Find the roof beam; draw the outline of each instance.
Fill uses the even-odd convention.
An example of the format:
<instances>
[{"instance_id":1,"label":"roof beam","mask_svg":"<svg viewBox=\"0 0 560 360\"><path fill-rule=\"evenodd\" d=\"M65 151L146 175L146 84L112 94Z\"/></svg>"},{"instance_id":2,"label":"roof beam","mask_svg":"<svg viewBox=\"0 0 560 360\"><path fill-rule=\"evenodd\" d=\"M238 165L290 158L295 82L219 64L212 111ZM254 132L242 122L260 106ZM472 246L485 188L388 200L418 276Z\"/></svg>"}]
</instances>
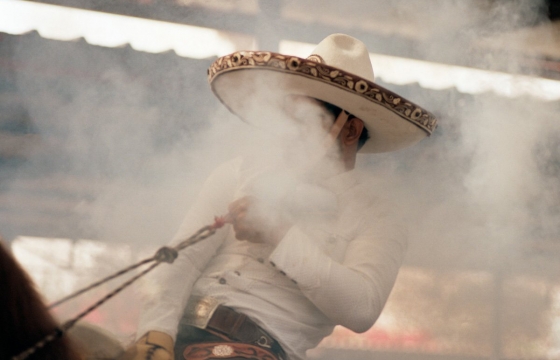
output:
<instances>
[{"instance_id":1,"label":"roof beam","mask_svg":"<svg viewBox=\"0 0 560 360\"><path fill-rule=\"evenodd\" d=\"M281 18L278 2L270 0L262 0L261 7L263 11L258 15L235 13L203 8L198 6L183 6L167 3L142 4L110 0L90 0L86 1L66 0L29 0L35 2L109 13L128 16L209 28L255 36L264 49L272 51L277 49L280 38L287 40L312 43L318 43L326 36L332 33L345 33L360 39L371 49L378 53L404 57L421 58L422 54L418 49L419 45L417 41L395 35L387 35L365 31L357 28L328 25L316 23L308 24Z\"/></svg>"}]
</instances>

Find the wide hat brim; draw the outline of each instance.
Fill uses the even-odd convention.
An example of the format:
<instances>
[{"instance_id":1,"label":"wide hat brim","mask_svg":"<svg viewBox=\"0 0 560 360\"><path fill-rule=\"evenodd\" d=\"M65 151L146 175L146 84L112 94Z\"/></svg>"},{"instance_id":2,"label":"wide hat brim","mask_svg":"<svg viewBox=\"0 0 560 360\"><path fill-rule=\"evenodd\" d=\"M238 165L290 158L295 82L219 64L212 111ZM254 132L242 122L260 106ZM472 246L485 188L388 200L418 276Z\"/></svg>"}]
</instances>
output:
<instances>
[{"instance_id":1,"label":"wide hat brim","mask_svg":"<svg viewBox=\"0 0 560 360\"><path fill-rule=\"evenodd\" d=\"M335 67L320 63L312 59L307 59L270 52L252 51L241 51L217 59L208 70L208 80L214 93L227 108L246 122L259 126L265 126L270 117L266 113L267 109L271 109L283 100L283 95L303 95L331 103L362 119L369 132L370 138L359 152L376 153L398 150L414 144L432 133L437 123L435 116L421 107L373 82Z\"/></svg>"}]
</instances>

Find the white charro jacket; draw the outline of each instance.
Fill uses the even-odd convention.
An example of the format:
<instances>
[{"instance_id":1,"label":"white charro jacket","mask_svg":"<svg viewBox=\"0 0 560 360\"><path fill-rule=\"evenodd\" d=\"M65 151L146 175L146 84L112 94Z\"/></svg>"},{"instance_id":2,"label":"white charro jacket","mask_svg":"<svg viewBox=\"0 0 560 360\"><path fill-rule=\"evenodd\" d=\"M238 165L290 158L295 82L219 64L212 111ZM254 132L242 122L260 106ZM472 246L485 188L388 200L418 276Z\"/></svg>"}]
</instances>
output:
<instances>
[{"instance_id":1,"label":"white charro jacket","mask_svg":"<svg viewBox=\"0 0 560 360\"><path fill-rule=\"evenodd\" d=\"M314 191L332 196L336 201L336 215L327 221L318 220L306 221L306 216L299 216L298 220L276 247L236 240L232 227L228 225L209 238L182 251L173 265L162 264L150 279L151 283L137 334L140 336L149 330L158 330L176 336L178 324L188 300L192 295L211 296L221 303L249 316L280 342L290 359L304 358L306 350L314 347L339 324L359 333L368 330L379 316L393 286L407 247L406 233L389 210L387 202L369 194L369 188L359 182L354 170L332 177L318 185ZM251 178L251 169L245 169L242 160L238 159L218 167L207 180L196 202L187 215L172 243L178 243L205 225L211 223L215 215L225 214L229 203L243 195L246 179Z\"/></svg>"}]
</instances>

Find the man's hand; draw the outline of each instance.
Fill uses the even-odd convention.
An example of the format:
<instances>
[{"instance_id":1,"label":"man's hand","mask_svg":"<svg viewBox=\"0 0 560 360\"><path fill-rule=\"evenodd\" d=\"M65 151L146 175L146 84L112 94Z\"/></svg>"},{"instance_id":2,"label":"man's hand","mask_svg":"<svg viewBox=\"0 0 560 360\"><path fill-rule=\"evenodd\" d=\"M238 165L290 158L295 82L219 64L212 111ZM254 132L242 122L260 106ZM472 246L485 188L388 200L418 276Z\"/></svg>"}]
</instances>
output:
<instances>
[{"instance_id":1,"label":"man's hand","mask_svg":"<svg viewBox=\"0 0 560 360\"><path fill-rule=\"evenodd\" d=\"M246 240L255 243L268 243L276 245L284 236L291 226L291 223L275 209L267 209L259 203L255 197L246 196L232 202L228 208L229 212L229 216L233 225L237 240Z\"/></svg>"},{"instance_id":2,"label":"man's hand","mask_svg":"<svg viewBox=\"0 0 560 360\"><path fill-rule=\"evenodd\" d=\"M174 360L174 355L173 348L174 344L173 339L168 334L157 331L149 331L133 345L126 350L126 352L117 360Z\"/></svg>"}]
</instances>

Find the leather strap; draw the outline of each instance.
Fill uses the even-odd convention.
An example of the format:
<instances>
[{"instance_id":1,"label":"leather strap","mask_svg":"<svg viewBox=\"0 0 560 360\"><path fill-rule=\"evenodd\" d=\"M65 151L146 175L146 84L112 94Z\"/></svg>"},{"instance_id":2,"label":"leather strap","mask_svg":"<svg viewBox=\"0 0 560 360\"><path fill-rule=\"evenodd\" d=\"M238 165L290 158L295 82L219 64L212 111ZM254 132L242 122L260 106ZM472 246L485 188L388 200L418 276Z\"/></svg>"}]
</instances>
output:
<instances>
[{"instance_id":1,"label":"leather strap","mask_svg":"<svg viewBox=\"0 0 560 360\"><path fill-rule=\"evenodd\" d=\"M239 341L244 343L256 345L270 350L281 358L285 359L285 352L277 341L247 316L236 311L226 306L220 305L216 310L208 322L207 329L222 334L235 341Z\"/></svg>"},{"instance_id":2,"label":"leather strap","mask_svg":"<svg viewBox=\"0 0 560 360\"><path fill-rule=\"evenodd\" d=\"M188 360L210 360L217 359L240 360L245 360L249 359L254 360L280 360L281 358L268 349L264 349L258 346L243 343L225 342L204 342L200 343L190 344L186 346L183 352L183 359Z\"/></svg>"}]
</instances>

